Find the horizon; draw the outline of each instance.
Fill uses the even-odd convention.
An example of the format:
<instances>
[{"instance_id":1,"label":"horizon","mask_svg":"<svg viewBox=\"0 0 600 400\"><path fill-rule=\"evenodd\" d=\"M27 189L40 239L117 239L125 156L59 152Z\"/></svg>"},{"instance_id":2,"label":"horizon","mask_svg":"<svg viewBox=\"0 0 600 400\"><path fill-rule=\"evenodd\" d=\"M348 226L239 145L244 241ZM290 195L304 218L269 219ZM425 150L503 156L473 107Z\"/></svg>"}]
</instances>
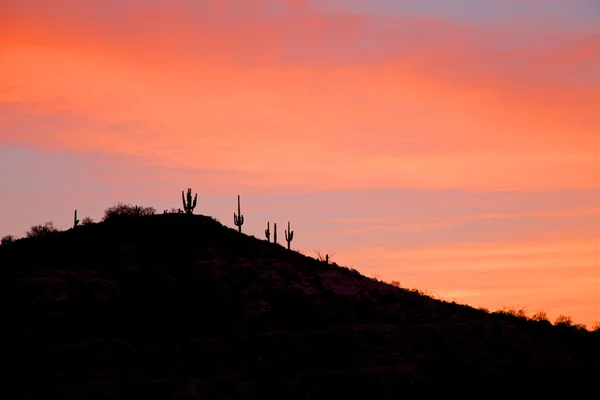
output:
<instances>
[{"instance_id":1,"label":"horizon","mask_svg":"<svg viewBox=\"0 0 600 400\"><path fill-rule=\"evenodd\" d=\"M181 189L199 193L195 214L210 215L231 228L239 194L245 221L243 232L263 239L267 221L290 226L296 233L291 247L313 257L316 252L334 254L332 261L358 270L365 275L442 295L444 299L492 309L512 306L546 310L552 322L560 313L590 327L600 316L600 117L600 5L593 0L521 2L517 1L255 0L239 3L223 0L169 2L133 0L127 2L58 0L51 5L42 0L25 0L0 6L0 186L0 237L11 234L21 238L30 227L52 220L60 230L71 227L74 210L99 222L105 209L120 202L164 209L181 208Z\"/></svg>"}]
</instances>

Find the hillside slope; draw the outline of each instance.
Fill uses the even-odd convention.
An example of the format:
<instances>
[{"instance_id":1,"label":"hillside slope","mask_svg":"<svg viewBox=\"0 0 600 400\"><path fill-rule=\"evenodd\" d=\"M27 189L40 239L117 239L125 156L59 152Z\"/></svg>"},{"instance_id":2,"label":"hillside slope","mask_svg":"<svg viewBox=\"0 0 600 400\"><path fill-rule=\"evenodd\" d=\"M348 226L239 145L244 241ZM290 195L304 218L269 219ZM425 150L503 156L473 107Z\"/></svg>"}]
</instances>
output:
<instances>
[{"instance_id":1,"label":"hillside slope","mask_svg":"<svg viewBox=\"0 0 600 400\"><path fill-rule=\"evenodd\" d=\"M600 344L599 335L481 311L466 306L442 302L362 276L355 271L328 264L230 229L205 216L158 215L92 224L38 238L21 240L0 248L0 286L4 369L19 398L103 399L108 398L180 399L189 398L242 398L272 395L285 398L357 397L360 393L379 398L397 398L402 395L486 393L524 389L577 391L595 387L600 370Z\"/></svg>"}]
</instances>

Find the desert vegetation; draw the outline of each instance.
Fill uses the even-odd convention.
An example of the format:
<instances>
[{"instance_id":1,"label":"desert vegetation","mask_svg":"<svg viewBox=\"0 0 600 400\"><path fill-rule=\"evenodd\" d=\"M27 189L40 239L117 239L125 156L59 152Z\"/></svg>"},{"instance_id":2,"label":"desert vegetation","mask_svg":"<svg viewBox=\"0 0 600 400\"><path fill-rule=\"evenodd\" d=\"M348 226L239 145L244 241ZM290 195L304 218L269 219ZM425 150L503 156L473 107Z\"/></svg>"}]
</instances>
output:
<instances>
[{"instance_id":1,"label":"desert vegetation","mask_svg":"<svg viewBox=\"0 0 600 400\"><path fill-rule=\"evenodd\" d=\"M54 225L53 221L45 222L47 223L32 226L26 234L26 238L33 238L37 237L44 236L50 233L58 232L58 229Z\"/></svg>"},{"instance_id":2,"label":"desert vegetation","mask_svg":"<svg viewBox=\"0 0 600 400\"><path fill-rule=\"evenodd\" d=\"M81 220L81 225L86 226L84 225L88 225L94 223L94 219L88 216L88 217L83 218L82 222Z\"/></svg>"},{"instance_id":3,"label":"desert vegetation","mask_svg":"<svg viewBox=\"0 0 600 400\"><path fill-rule=\"evenodd\" d=\"M241 213L240 206L240 197L238 194L237 200L238 208L237 206L238 212L238 214L234 213L234 225L238 226L239 232L240 233L242 233L242 226L244 222L244 217Z\"/></svg>"},{"instance_id":4,"label":"desert vegetation","mask_svg":"<svg viewBox=\"0 0 600 400\"><path fill-rule=\"evenodd\" d=\"M589 331L600 334L600 321L596 322L588 330L586 325L574 322L570 316L559 315L552 324L545 310L537 310L533 315L528 316L525 307L506 306L492 312L483 306L477 309L491 315L503 315L547 325L553 325L563 329L567 328L577 331ZM105 209L101 222L107 222L125 220L136 217L143 217L156 215L155 207L128 204L119 201L117 204ZM192 215L197 205L197 193L192 197L192 189L188 188L186 193L182 190L182 208L165 209L162 214L183 214ZM42 237L59 231L51 220L42 224L32 226L25 234L25 238L33 238ZM333 254L324 253L319 250L315 250L316 260L348 271L357 276L362 276L359 271L352 267L345 267L331 262ZM449 303L444 299L445 295L421 289L403 289L399 281L392 281L386 283L400 289L407 290L432 299ZM244 216L241 212L240 196L237 195L237 213L234 212L234 224L242 234L242 226L244 222ZM273 231L268 220L267 227L264 232L267 241L274 244L278 244L277 239L277 223L273 224ZM94 219L88 216L79 221L77 211L75 209L73 227L90 225L94 223ZM288 221L287 228L284 232L288 250L291 250L291 243L294 237L294 233L291 229L290 221ZM5 235L0 241L0 246L5 247L19 240L15 235ZM380 281L379 276L375 273L371 279ZM209 217L214 221L219 221L213 217Z\"/></svg>"},{"instance_id":5,"label":"desert vegetation","mask_svg":"<svg viewBox=\"0 0 600 400\"><path fill-rule=\"evenodd\" d=\"M187 199L185 196L184 198L184 193L182 190L182 198L184 212L188 214L192 214L197 204L197 192L195 195L192 200L192 189L188 187L187 195Z\"/></svg>"},{"instance_id":6,"label":"desert vegetation","mask_svg":"<svg viewBox=\"0 0 600 400\"><path fill-rule=\"evenodd\" d=\"M109 221L125 217L139 217L144 216L155 215L156 211L154 207L147 207L136 205L127 204L120 202L118 204L113 206L106 209L103 216L102 221Z\"/></svg>"},{"instance_id":7,"label":"desert vegetation","mask_svg":"<svg viewBox=\"0 0 600 400\"><path fill-rule=\"evenodd\" d=\"M0 241L0 246L4 245L8 245L16 241L18 239L13 235L7 235L3 237L2 238Z\"/></svg>"}]
</instances>

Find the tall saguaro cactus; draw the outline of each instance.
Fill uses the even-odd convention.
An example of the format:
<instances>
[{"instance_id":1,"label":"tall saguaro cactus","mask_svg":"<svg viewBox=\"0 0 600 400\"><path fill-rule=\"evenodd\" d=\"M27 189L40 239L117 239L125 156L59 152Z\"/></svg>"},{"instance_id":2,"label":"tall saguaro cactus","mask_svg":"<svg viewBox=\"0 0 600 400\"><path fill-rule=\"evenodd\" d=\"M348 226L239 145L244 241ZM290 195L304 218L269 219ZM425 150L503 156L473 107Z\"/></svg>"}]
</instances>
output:
<instances>
[{"instance_id":1,"label":"tall saguaro cactus","mask_svg":"<svg viewBox=\"0 0 600 400\"><path fill-rule=\"evenodd\" d=\"M277 225L278 224L274 223L274 243L277 244Z\"/></svg>"},{"instance_id":2,"label":"tall saguaro cactus","mask_svg":"<svg viewBox=\"0 0 600 400\"><path fill-rule=\"evenodd\" d=\"M240 208L240 197L238 194L238 214L234 213L234 224L239 227L238 228L240 233L242 232L242 229L241 228L244 222L244 217L241 213Z\"/></svg>"},{"instance_id":3,"label":"tall saguaro cactus","mask_svg":"<svg viewBox=\"0 0 600 400\"><path fill-rule=\"evenodd\" d=\"M80 221L77 218L77 210L75 210L74 213L74 221L73 228L74 228L78 225Z\"/></svg>"},{"instance_id":4,"label":"tall saguaro cactus","mask_svg":"<svg viewBox=\"0 0 600 400\"><path fill-rule=\"evenodd\" d=\"M182 190L182 200L184 209L186 213L191 214L193 213L193 211L197 204L197 192L195 195L192 201L192 189L188 187L187 196L187 200L184 196L184 192Z\"/></svg>"},{"instance_id":5,"label":"tall saguaro cactus","mask_svg":"<svg viewBox=\"0 0 600 400\"><path fill-rule=\"evenodd\" d=\"M288 229L284 231L285 235L285 238L287 242L287 247L289 251L291 242L293 239L294 232L290 230L290 223L288 220Z\"/></svg>"},{"instance_id":6,"label":"tall saguaro cactus","mask_svg":"<svg viewBox=\"0 0 600 400\"><path fill-rule=\"evenodd\" d=\"M269 222L267 222L267 229L265 230L265 234L268 242L270 242L270 233L271 233L270 231Z\"/></svg>"}]
</instances>

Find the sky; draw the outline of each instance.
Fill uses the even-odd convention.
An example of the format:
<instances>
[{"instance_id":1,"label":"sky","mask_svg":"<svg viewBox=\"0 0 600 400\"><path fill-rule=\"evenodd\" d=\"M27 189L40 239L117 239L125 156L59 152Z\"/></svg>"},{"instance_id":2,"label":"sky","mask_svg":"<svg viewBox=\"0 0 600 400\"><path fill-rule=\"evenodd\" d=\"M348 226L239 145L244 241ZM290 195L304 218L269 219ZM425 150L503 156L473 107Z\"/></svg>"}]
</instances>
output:
<instances>
[{"instance_id":1,"label":"sky","mask_svg":"<svg viewBox=\"0 0 600 400\"><path fill-rule=\"evenodd\" d=\"M100 221L105 209L119 202L152 206L159 210L181 206L181 191L190 187L198 196L197 213L213 216L231 228L240 194L245 233L263 238L267 220L283 229L289 220L295 233L291 247L314 257L316 252L333 254L332 260L372 277L427 291L444 299L492 309L512 307L546 311L552 320L562 313L590 326L600 315L600 2L592 0L91 0L24 0L0 3L0 236L23 236L30 226L50 221L63 230L71 227L74 210Z\"/></svg>"}]
</instances>

